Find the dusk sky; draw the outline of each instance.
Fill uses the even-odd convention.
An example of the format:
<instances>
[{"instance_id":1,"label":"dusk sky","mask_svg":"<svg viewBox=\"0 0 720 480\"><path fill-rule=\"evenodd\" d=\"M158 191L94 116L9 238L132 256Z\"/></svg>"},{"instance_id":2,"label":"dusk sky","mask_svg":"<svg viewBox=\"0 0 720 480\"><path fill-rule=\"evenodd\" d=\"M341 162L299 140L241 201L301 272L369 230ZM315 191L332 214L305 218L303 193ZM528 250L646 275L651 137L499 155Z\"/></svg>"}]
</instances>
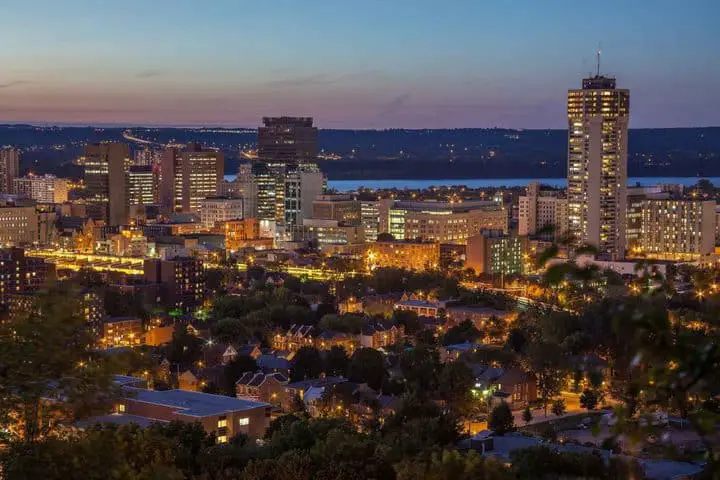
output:
<instances>
[{"instance_id":1,"label":"dusk sky","mask_svg":"<svg viewBox=\"0 0 720 480\"><path fill-rule=\"evenodd\" d=\"M618 77L618 87L631 89L631 127L720 126L720 0L604 0L600 2L545 0L510 1L454 0L292 0L255 1L233 0L0 0L0 122L257 126L263 115L310 115L320 128L414 128L475 127L565 128L565 91L580 86L581 78L595 69L595 50L602 48L602 71Z\"/></svg>"}]
</instances>

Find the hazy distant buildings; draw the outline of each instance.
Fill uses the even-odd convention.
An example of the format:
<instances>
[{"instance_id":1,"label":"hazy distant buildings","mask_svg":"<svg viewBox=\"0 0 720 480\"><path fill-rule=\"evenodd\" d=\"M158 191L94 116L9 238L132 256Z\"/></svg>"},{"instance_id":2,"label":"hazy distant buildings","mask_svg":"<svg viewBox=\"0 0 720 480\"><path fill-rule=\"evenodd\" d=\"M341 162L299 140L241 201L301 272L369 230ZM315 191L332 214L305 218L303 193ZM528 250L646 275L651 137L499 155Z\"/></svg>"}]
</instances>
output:
<instances>
[{"instance_id":1,"label":"hazy distant buildings","mask_svg":"<svg viewBox=\"0 0 720 480\"><path fill-rule=\"evenodd\" d=\"M617 89L615 78L602 76L598 73L595 77L584 78L581 89L568 90L568 229L576 244L588 243L597 247L601 253L614 259L623 258L625 245L626 216L627 156L629 110L629 90Z\"/></svg>"},{"instance_id":2,"label":"hazy distant buildings","mask_svg":"<svg viewBox=\"0 0 720 480\"><path fill-rule=\"evenodd\" d=\"M541 185L537 182L531 182L527 187L526 195L519 197L518 222L518 234L522 236L535 236L542 232L539 236L549 239L560 239L567 233L567 199L560 195L560 192L552 190L545 191L541 190Z\"/></svg>"},{"instance_id":3,"label":"hazy distant buildings","mask_svg":"<svg viewBox=\"0 0 720 480\"><path fill-rule=\"evenodd\" d=\"M318 130L313 125L313 117L263 117L263 126L258 128L258 159L262 162L292 164L316 161L318 149Z\"/></svg>"},{"instance_id":4,"label":"hazy distant buildings","mask_svg":"<svg viewBox=\"0 0 720 480\"><path fill-rule=\"evenodd\" d=\"M12 147L6 147L4 148L0 148L0 194L8 194L12 193L13 184L13 180L19 176L19 168L20 150Z\"/></svg>"},{"instance_id":5,"label":"hazy distant buildings","mask_svg":"<svg viewBox=\"0 0 720 480\"><path fill-rule=\"evenodd\" d=\"M14 179L12 192L21 197L35 200L39 203L62 203L68 200L68 180L63 178L58 178L53 175L47 174L45 175L31 175Z\"/></svg>"},{"instance_id":6,"label":"hazy distant buildings","mask_svg":"<svg viewBox=\"0 0 720 480\"><path fill-rule=\"evenodd\" d=\"M642 203L641 233L639 243L639 252L642 256L650 259L680 261L697 261L701 256L709 254L713 251L715 243L716 218L715 211L715 201L684 200L666 199L646 199Z\"/></svg>"},{"instance_id":7,"label":"hazy distant buildings","mask_svg":"<svg viewBox=\"0 0 720 480\"><path fill-rule=\"evenodd\" d=\"M129 158L128 146L123 143L102 143L86 145L85 150L85 172L84 176L86 191L87 214L91 219L107 221L109 225L122 225L126 223L128 218L128 205L126 195L126 164Z\"/></svg>"}]
</instances>

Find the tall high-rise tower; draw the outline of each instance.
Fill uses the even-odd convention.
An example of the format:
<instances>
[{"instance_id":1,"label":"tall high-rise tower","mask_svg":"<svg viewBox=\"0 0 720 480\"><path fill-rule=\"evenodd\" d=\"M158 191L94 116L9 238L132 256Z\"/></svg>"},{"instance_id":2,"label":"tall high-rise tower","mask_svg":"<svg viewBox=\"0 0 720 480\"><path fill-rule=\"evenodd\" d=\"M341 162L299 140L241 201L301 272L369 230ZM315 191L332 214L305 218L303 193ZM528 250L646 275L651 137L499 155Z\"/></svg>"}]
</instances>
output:
<instances>
[{"instance_id":1,"label":"tall high-rise tower","mask_svg":"<svg viewBox=\"0 0 720 480\"><path fill-rule=\"evenodd\" d=\"M292 164L315 161L318 153L318 128L314 127L312 117L263 117L263 126L258 128L258 159L263 162Z\"/></svg>"},{"instance_id":2,"label":"tall high-rise tower","mask_svg":"<svg viewBox=\"0 0 720 480\"><path fill-rule=\"evenodd\" d=\"M88 144L85 148L85 172L84 177L87 196L87 211L90 218L106 221L110 225L123 225L127 223L128 217L126 168L129 162L129 150L127 145L123 143L101 143L97 144Z\"/></svg>"},{"instance_id":3,"label":"tall high-rise tower","mask_svg":"<svg viewBox=\"0 0 720 480\"><path fill-rule=\"evenodd\" d=\"M629 90L616 88L616 78L600 75L599 70L595 76L583 79L582 88L569 90L568 97L568 231L576 244L589 244L597 247L600 253L616 260L624 256L626 219L627 159L629 108Z\"/></svg>"},{"instance_id":4,"label":"tall high-rise tower","mask_svg":"<svg viewBox=\"0 0 720 480\"><path fill-rule=\"evenodd\" d=\"M4 148L0 148L0 193L8 194L12 192L13 180L19 177L19 166L20 150L16 148L8 147Z\"/></svg>"}]
</instances>

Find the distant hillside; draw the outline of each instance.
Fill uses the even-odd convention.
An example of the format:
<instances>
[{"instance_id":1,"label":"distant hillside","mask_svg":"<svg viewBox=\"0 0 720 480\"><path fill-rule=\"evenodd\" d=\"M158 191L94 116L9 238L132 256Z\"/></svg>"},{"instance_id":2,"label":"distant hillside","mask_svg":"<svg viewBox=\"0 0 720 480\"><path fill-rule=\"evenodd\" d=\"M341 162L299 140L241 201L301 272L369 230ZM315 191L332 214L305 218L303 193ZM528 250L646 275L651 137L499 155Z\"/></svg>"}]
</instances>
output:
<instances>
[{"instance_id":1,"label":"distant hillside","mask_svg":"<svg viewBox=\"0 0 720 480\"><path fill-rule=\"evenodd\" d=\"M451 130L319 130L320 148L326 152L340 155L341 160L319 160L331 179L428 178L459 178L563 177L566 169L566 130L455 129ZM720 127L677 129L636 129L629 132L629 176L720 176ZM38 127L23 125L1 125L0 130L0 145L17 145L25 150L22 167L40 172L58 172L64 175L80 175L80 170L71 168L71 161L81 153L84 143L108 140L123 141L123 128L65 127ZM226 154L226 173L236 173L240 150L254 148L255 132L244 129L133 128L133 135L158 143L198 141L223 150Z\"/></svg>"}]
</instances>

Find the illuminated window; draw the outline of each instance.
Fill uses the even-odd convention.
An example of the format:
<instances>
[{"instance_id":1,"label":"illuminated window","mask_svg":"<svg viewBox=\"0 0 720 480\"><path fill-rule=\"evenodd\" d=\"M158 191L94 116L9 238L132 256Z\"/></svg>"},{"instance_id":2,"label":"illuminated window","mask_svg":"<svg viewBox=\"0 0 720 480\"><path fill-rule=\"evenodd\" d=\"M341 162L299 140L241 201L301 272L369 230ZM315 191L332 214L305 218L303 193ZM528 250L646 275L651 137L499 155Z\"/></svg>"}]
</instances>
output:
<instances>
[{"instance_id":1,"label":"illuminated window","mask_svg":"<svg viewBox=\"0 0 720 480\"><path fill-rule=\"evenodd\" d=\"M241 426L245 426L249 425L249 418L240 418L239 421L239 425Z\"/></svg>"},{"instance_id":2,"label":"illuminated window","mask_svg":"<svg viewBox=\"0 0 720 480\"><path fill-rule=\"evenodd\" d=\"M117 412L119 413L123 413L126 411L126 407L125 404L118 404L117 407Z\"/></svg>"},{"instance_id":3,"label":"illuminated window","mask_svg":"<svg viewBox=\"0 0 720 480\"><path fill-rule=\"evenodd\" d=\"M225 435L221 435L217 437L217 443L227 443L227 436Z\"/></svg>"},{"instance_id":4,"label":"illuminated window","mask_svg":"<svg viewBox=\"0 0 720 480\"><path fill-rule=\"evenodd\" d=\"M226 428L227 426L227 420L225 419L219 419L217 423L217 428Z\"/></svg>"}]
</instances>

